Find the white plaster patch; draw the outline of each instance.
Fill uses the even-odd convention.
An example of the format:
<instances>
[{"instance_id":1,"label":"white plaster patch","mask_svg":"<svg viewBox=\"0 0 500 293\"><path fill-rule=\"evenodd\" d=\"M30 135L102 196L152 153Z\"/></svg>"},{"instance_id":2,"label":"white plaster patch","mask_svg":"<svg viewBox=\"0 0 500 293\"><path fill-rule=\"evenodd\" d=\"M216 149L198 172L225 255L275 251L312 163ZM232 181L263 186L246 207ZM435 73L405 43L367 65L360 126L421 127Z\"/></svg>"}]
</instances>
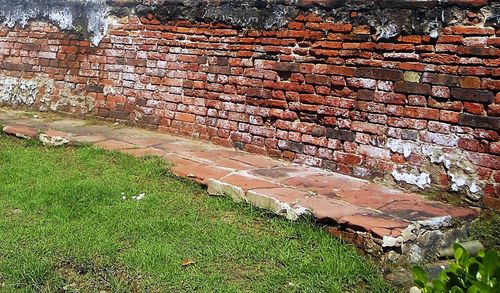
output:
<instances>
[{"instance_id":1,"label":"white plaster patch","mask_svg":"<svg viewBox=\"0 0 500 293\"><path fill-rule=\"evenodd\" d=\"M400 247L403 243L403 237L401 236L397 237L387 236L383 236L383 241L382 246L385 247Z\"/></svg>"},{"instance_id":2,"label":"white plaster patch","mask_svg":"<svg viewBox=\"0 0 500 293\"><path fill-rule=\"evenodd\" d=\"M41 18L54 24L63 30L76 29L77 25L75 23L82 19L82 25L87 26L77 29L89 33L92 45L97 46L107 33L109 24L108 11L108 7L105 0L68 0L66 4L61 3L62 5L51 3L46 4L40 3L35 3L31 5L16 5L3 7L0 11L0 24L12 28L18 25L24 28L28 25L30 21L37 20Z\"/></svg>"},{"instance_id":3,"label":"white plaster patch","mask_svg":"<svg viewBox=\"0 0 500 293\"><path fill-rule=\"evenodd\" d=\"M13 105L25 105L30 106L34 104L38 90L38 86L36 82L32 80L25 80L16 78L12 78L8 77L0 80L0 102Z\"/></svg>"},{"instance_id":4,"label":"white plaster patch","mask_svg":"<svg viewBox=\"0 0 500 293\"><path fill-rule=\"evenodd\" d=\"M68 7L63 7L61 8L55 8L49 12L48 16L50 20L56 23L58 27L64 30L72 29L73 27L73 15L71 9Z\"/></svg>"},{"instance_id":5,"label":"white plaster patch","mask_svg":"<svg viewBox=\"0 0 500 293\"><path fill-rule=\"evenodd\" d=\"M402 172L401 174L398 170L393 170L392 175L396 181L402 181L407 183L410 184L418 186L421 190L429 186L431 182L431 179L428 173L422 173L418 175L417 175L410 173L406 173Z\"/></svg>"},{"instance_id":6,"label":"white plaster patch","mask_svg":"<svg viewBox=\"0 0 500 293\"><path fill-rule=\"evenodd\" d=\"M62 137L57 136L51 137L45 134L40 134L39 139L44 145L53 146L59 146L64 145L69 143L70 142L66 139Z\"/></svg>"},{"instance_id":7,"label":"white plaster patch","mask_svg":"<svg viewBox=\"0 0 500 293\"><path fill-rule=\"evenodd\" d=\"M16 106L20 105L29 106L37 106L37 110L42 111L67 111L68 105L78 110L79 113L89 113L95 106L95 101L92 97L75 95L72 91L74 84L68 83L59 86L60 92L55 100L52 95L55 85L54 80L39 77L31 79L24 79L0 75L0 104Z\"/></svg>"},{"instance_id":8,"label":"white plaster patch","mask_svg":"<svg viewBox=\"0 0 500 293\"><path fill-rule=\"evenodd\" d=\"M451 225L452 217L450 216L441 216L443 217L439 217L429 218L424 220L418 221L418 224L422 227L428 228L434 230L449 226Z\"/></svg>"},{"instance_id":9,"label":"white plaster patch","mask_svg":"<svg viewBox=\"0 0 500 293\"><path fill-rule=\"evenodd\" d=\"M107 7L104 5L98 9L92 10L87 14L88 23L87 28L88 32L92 34L91 42L94 46L98 46L100 42L104 37L107 33L109 28Z\"/></svg>"},{"instance_id":10,"label":"white plaster patch","mask_svg":"<svg viewBox=\"0 0 500 293\"><path fill-rule=\"evenodd\" d=\"M415 151L413 150L419 146L415 143L402 140L394 139L388 139L387 143L387 147L389 147L390 148L392 152L401 153L406 158L407 158Z\"/></svg>"},{"instance_id":11,"label":"white plaster patch","mask_svg":"<svg viewBox=\"0 0 500 293\"><path fill-rule=\"evenodd\" d=\"M480 199L482 188L478 181L474 166L469 161L463 153L459 151L449 152L451 153L444 152L442 148L430 146L424 146L422 149L422 153L429 158L432 163L439 164L443 164L452 183L451 188L452 190L457 192L462 190L466 191L469 198L476 201Z\"/></svg>"}]
</instances>

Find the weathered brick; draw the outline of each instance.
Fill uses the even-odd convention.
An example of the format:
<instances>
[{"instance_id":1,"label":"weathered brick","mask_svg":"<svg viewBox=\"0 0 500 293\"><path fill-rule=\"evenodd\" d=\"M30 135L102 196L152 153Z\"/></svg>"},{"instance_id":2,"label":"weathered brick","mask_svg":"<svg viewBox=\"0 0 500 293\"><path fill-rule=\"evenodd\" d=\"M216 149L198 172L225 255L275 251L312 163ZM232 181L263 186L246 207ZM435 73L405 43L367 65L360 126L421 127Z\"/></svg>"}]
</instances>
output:
<instances>
[{"instance_id":1,"label":"weathered brick","mask_svg":"<svg viewBox=\"0 0 500 293\"><path fill-rule=\"evenodd\" d=\"M425 72L422 77L422 82L427 83L440 85L449 86L451 87L458 86L459 82L459 77L451 75L443 74L438 74L429 72Z\"/></svg>"},{"instance_id":2,"label":"weathered brick","mask_svg":"<svg viewBox=\"0 0 500 293\"><path fill-rule=\"evenodd\" d=\"M390 104L395 104L404 105L406 102L406 96L402 94L398 94L389 92L376 91L374 94L374 101L379 102Z\"/></svg>"},{"instance_id":3,"label":"weathered brick","mask_svg":"<svg viewBox=\"0 0 500 293\"><path fill-rule=\"evenodd\" d=\"M278 143L278 147L283 150L287 150L291 151L295 153L303 153L304 149L304 144L296 142L290 141L284 141L280 140Z\"/></svg>"},{"instance_id":4,"label":"weathered brick","mask_svg":"<svg viewBox=\"0 0 500 293\"><path fill-rule=\"evenodd\" d=\"M390 150L366 145L360 145L358 149L359 153L368 157L377 158L386 160L390 160L391 158Z\"/></svg>"},{"instance_id":5,"label":"weathered brick","mask_svg":"<svg viewBox=\"0 0 500 293\"><path fill-rule=\"evenodd\" d=\"M272 91L270 90L258 88L248 88L246 91L246 95L250 97L256 98L269 99L270 99L272 95Z\"/></svg>"},{"instance_id":6,"label":"weathered brick","mask_svg":"<svg viewBox=\"0 0 500 293\"><path fill-rule=\"evenodd\" d=\"M432 86L431 93L432 96L446 99L450 98L450 90L448 87L442 86Z\"/></svg>"},{"instance_id":7,"label":"weathered brick","mask_svg":"<svg viewBox=\"0 0 500 293\"><path fill-rule=\"evenodd\" d=\"M330 85L331 81L331 78L325 75L319 75L309 74L305 76L305 82L313 84L326 85Z\"/></svg>"},{"instance_id":8,"label":"weathered brick","mask_svg":"<svg viewBox=\"0 0 500 293\"><path fill-rule=\"evenodd\" d=\"M494 28L490 27L486 27L468 26L453 26L452 29L453 34L462 35L491 35L495 33L495 32Z\"/></svg>"},{"instance_id":9,"label":"weathered brick","mask_svg":"<svg viewBox=\"0 0 500 293\"><path fill-rule=\"evenodd\" d=\"M415 118L419 118L429 120L438 120L440 115L440 111L437 109L424 108L416 107L406 107L404 111L404 115L407 117Z\"/></svg>"},{"instance_id":10,"label":"weathered brick","mask_svg":"<svg viewBox=\"0 0 500 293\"><path fill-rule=\"evenodd\" d=\"M373 133L371 134L381 135L385 134L386 130L386 127L376 124L358 121L353 121L351 127L352 130L362 132Z\"/></svg>"},{"instance_id":11,"label":"weathered brick","mask_svg":"<svg viewBox=\"0 0 500 293\"><path fill-rule=\"evenodd\" d=\"M481 90L464 89L460 88L452 88L451 91L451 96L452 98L464 101L469 101L483 103L492 103L494 99L494 95L491 91Z\"/></svg>"},{"instance_id":12,"label":"weathered brick","mask_svg":"<svg viewBox=\"0 0 500 293\"><path fill-rule=\"evenodd\" d=\"M479 77L470 76L460 77L460 87L463 88L473 89L477 89L481 87L481 81Z\"/></svg>"},{"instance_id":13,"label":"weathered brick","mask_svg":"<svg viewBox=\"0 0 500 293\"><path fill-rule=\"evenodd\" d=\"M403 73L401 70L382 68L371 68L361 67L356 70L356 76L376 79L385 80L398 81L403 79Z\"/></svg>"},{"instance_id":14,"label":"weathered brick","mask_svg":"<svg viewBox=\"0 0 500 293\"><path fill-rule=\"evenodd\" d=\"M479 116L475 115L468 114L462 113L464 114L460 114L460 117L459 121L460 125L475 127L481 128L492 129L498 131L500 130L500 120L496 117Z\"/></svg>"},{"instance_id":15,"label":"weathered brick","mask_svg":"<svg viewBox=\"0 0 500 293\"><path fill-rule=\"evenodd\" d=\"M443 134L450 133L451 129L451 125L449 124L438 122L433 121L429 121L428 124L428 130L432 132L445 133Z\"/></svg>"},{"instance_id":16,"label":"weathered brick","mask_svg":"<svg viewBox=\"0 0 500 293\"><path fill-rule=\"evenodd\" d=\"M374 95L374 91L371 90L361 89L357 91L357 98L360 100L370 101L373 100Z\"/></svg>"},{"instance_id":17,"label":"weathered brick","mask_svg":"<svg viewBox=\"0 0 500 293\"><path fill-rule=\"evenodd\" d=\"M492 57L499 56L500 54L500 49L495 48L491 48L471 47L458 47L458 54L468 56Z\"/></svg>"},{"instance_id":18,"label":"weathered brick","mask_svg":"<svg viewBox=\"0 0 500 293\"><path fill-rule=\"evenodd\" d=\"M463 104L465 112L478 115L482 115L484 112L484 107L482 104L478 103L464 102Z\"/></svg>"},{"instance_id":19,"label":"weathered brick","mask_svg":"<svg viewBox=\"0 0 500 293\"><path fill-rule=\"evenodd\" d=\"M401 82L396 82L394 85L394 90L397 92L407 93L412 94L429 95L431 92L431 86L426 84L409 82L403 82L399 81Z\"/></svg>"},{"instance_id":20,"label":"weathered brick","mask_svg":"<svg viewBox=\"0 0 500 293\"><path fill-rule=\"evenodd\" d=\"M360 165L362 161L362 156L357 155L348 153L340 152L336 151L334 154L334 157L337 162L340 162L349 165Z\"/></svg>"},{"instance_id":21,"label":"weathered brick","mask_svg":"<svg viewBox=\"0 0 500 293\"><path fill-rule=\"evenodd\" d=\"M354 141L354 134L352 131L342 130L338 129L328 128L326 133L326 137L328 138L337 139L343 141Z\"/></svg>"},{"instance_id":22,"label":"weathered brick","mask_svg":"<svg viewBox=\"0 0 500 293\"><path fill-rule=\"evenodd\" d=\"M464 138L460 138L458 141L458 147L464 149L471 151L478 151L480 144L479 146L479 141L478 141L474 139Z\"/></svg>"}]
</instances>

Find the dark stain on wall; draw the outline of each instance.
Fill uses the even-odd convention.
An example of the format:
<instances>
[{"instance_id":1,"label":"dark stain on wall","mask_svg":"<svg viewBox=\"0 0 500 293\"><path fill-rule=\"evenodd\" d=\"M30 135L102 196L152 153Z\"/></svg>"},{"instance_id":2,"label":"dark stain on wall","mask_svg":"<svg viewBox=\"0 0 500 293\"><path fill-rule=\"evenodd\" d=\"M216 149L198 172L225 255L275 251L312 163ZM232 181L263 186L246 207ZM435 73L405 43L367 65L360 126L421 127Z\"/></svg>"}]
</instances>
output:
<instances>
[{"instance_id":1,"label":"dark stain on wall","mask_svg":"<svg viewBox=\"0 0 500 293\"><path fill-rule=\"evenodd\" d=\"M0 4L3 8L0 12L0 23L11 27L15 25L26 26L30 20L44 20L52 23L64 30L70 30L88 37L96 46L106 33L108 24L107 15L123 16L133 14L144 16L152 16L164 23L169 21L186 20L197 22L220 23L227 24L240 29L259 29L270 30L284 27L299 14L305 12L313 12L324 17L327 21L369 25L378 39L390 39L400 35L425 34L435 38L439 35L442 27L461 23L470 12L479 14L483 22L496 28L500 28L500 3L492 1L487 5L460 5L460 1L451 2L432 0L427 1L401 0L375 1L371 0L321 0L315 1L305 0L138 0L17 0L0 0Z\"/></svg>"}]
</instances>

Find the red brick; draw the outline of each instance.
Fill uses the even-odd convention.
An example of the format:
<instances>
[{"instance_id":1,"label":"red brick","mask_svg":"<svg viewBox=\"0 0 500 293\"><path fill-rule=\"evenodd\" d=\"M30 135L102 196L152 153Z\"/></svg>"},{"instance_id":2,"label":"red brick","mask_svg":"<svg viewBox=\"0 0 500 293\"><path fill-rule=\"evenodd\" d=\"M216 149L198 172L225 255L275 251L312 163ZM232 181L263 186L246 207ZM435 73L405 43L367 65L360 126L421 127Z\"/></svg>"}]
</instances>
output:
<instances>
[{"instance_id":1,"label":"red brick","mask_svg":"<svg viewBox=\"0 0 500 293\"><path fill-rule=\"evenodd\" d=\"M427 83L440 85L449 86L458 86L459 82L459 78L456 76L444 74L439 74L427 72L423 74L422 78L422 82Z\"/></svg>"},{"instance_id":2,"label":"red brick","mask_svg":"<svg viewBox=\"0 0 500 293\"><path fill-rule=\"evenodd\" d=\"M442 86L432 86L431 93L432 96L446 99L450 98L450 90L448 87Z\"/></svg>"},{"instance_id":3,"label":"red brick","mask_svg":"<svg viewBox=\"0 0 500 293\"><path fill-rule=\"evenodd\" d=\"M466 112L478 115L482 115L484 112L484 107L482 104L476 103L464 102L464 109Z\"/></svg>"},{"instance_id":4,"label":"red brick","mask_svg":"<svg viewBox=\"0 0 500 293\"><path fill-rule=\"evenodd\" d=\"M496 131L483 129L476 129L474 132L474 133L477 138L490 140L491 141L495 141L499 139L499 135Z\"/></svg>"},{"instance_id":5,"label":"red brick","mask_svg":"<svg viewBox=\"0 0 500 293\"><path fill-rule=\"evenodd\" d=\"M178 120L186 122L195 122L196 116L192 114L185 113L181 113L179 112L175 114L175 119Z\"/></svg>"},{"instance_id":6,"label":"red brick","mask_svg":"<svg viewBox=\"0 0 500 293\"><path fill-rule=\"evenodd\" d=\"M458 54L460 55L473 56L478 56L495 57L500 55L500 49L494 48L471 47L464 47L460 46L459 48L458 46Z\"/></svg>"},{"instance_id":7,"label":"red brick","mask_svg":"<svg viewBox=\"0 0 500 293\"><path fill-rule=\"evenodd\" d=\"M318 27L319 29L327 31L336 32L349 32L351 31L353 27L352 24L332 23L326 22L322 22Z\"/></svg>"},{"instance_id":8,"label":"red brick","mask_svg":"<svg viewBox=\"0 0 500 293\"><path fill-rule=\"evenodd\" d=\"M460 87L465 88L473 89L477 89L481 87L481 82L480 78L471 76L468 76L460 78Z\"/></svg>"},{"instance_id":9,"label":"red brick","mask_svg":"<svg viewBox=\"0 0 500 293\"><path fill-rule=\"evenodd\" d=\"M450 124L442 123L433 121L429 121L428 124L428 130L432 132L445 133L443 134L450 133L450 128L451 130Z\"/></svg>"},{"instance_id":10,"label":"red brick","mask_svg":"<svg viewBox=\"0 0 500 293\"><path fill-rule=\"evenodd\" d=\"M38 133L36 129L28 126L12 125L14 126L6 126L3 128L3 132L7 134L22 138L28 138L26 139L37 138Z\"/></svg>"},{"instance_id":11,"label":"red brick","mask_svg":"<svg viewBox=\"0 0 500 293\"><path fill-rule=\"evenodd\" d=\"M375 147L366 145L360 145L358 149L359 153L368 157L375 158L377 158L387 160L391 160L390 150Z\"/></svg>"},{"instance_id":12,"label":"red brick","mask_svg":"<svg viewBox=\"0 0 500 293\"><path fill-rule=\"evenodd\" d=\"M371 176L380 170L390 171L397 163L406 166L421 166L429 159L415 154L407 158L376 146L385 146L387 137L444 145L453 143L475 155L489 154L493 157L472 158L480 180L491 180L492 162L499 152L498 137L500 110L500 83L499 38L493 28L485 27L483 17L477 9L457 8L465 10L463 22L468 26L444 27L437 41L426 35L400 36L392 40L374 41L374 31L368 26L333 22L326 16L311 13L299 16L288 24L289 29L273 30L253 30L243 33L227 25L183 22L160 25L153 13L142 19L143 24L136 18L120 21L98 47L90 48L90 42L70 39L53 28L39 24L33 29L0 30L0 67L6 75L28 79L41 75L53 80L66 82L71 95L86 96L96 104L95 114L109 119L132 120L146 127L181 135L194 135L227 146L290 159L316 166L320 164L333 170L362 177ZM450 0L449 5L475 6L488 5L486 0ZM321 0L319 4L304 0L308 9L316 6L335 7L335 1ZM419 82L412 83L404 80L405 71L415 71L419 76ZM56 83L49 99L55 103L61 92L61 85ZM69 106L65 111L84 115L86 110L78 106ZM436 184L448 185L446 174L437 174ZM361 16L361 11L349 14L353 20ZM494 195L498 188L492 185L488 194ZM48 89L39 88L38 100ZM156 46L160 38L163 46Z\"/></svg>"},{"instance_id":13,"label":"red brick","mask_svg":"<svg viewBox=\"0 0 500 293\"><path fill-rule=\"evenodd\" d=\"M490 153L496 154L500 154L500 142L494 142L490 144ZM499 171L498 173L500 173ZM500 179L500 176L499 177Z\"/></svg>"},{"instance_id":14,"label":"red brick","mask_svg":"<svg viewBox=\"0 0 500 293\"><path fill-rule=\"evenodd\" d=\"M488 107L487 112L489 116L499 117L500 115L500 104L491 104L486 107Z\"/></svg>"},{"instance_id":15,"label":"red brick","mask_svg":"<svg viewBox=\"0 0 500 293\"><path fill-rule=\"evenodd\" d=\"M451 28L454 34L461 35L491 35L495 34L495 30L493 28L489 27L466 26L465 26L456 26Z\"/></svg>"},{"instance_id":16,"label":"red brick","mask_svg":"<svg viewBox=\"0 0 500 293\"><path fill-rule=\"evenodd\" d=\"M433 120L439 120L440 115L440 111L437 109L424 108L416 107L406 107L405 110L404 114L406 117Z\"/></svg>"},{"instance_id":17,"label":"red brick","mask_svg":"<svg viewBox=\"0 0 500 293\"><path fill-rule=\"evenodd\" d=\"M340 152L336 151L334 154L334 157L336 161L349 165L360 165L362 161L362 156L352 154L348 153Z\"/></svg>"},{"instance_id":18,"label":"red brick","mask_svg":"<svg viewBox=\"0 0 500 293\"><path fill-rule=\"evenodd\" d=\"M481 88L485 89L494 90L499 90L500 88L500 80L496 80L488 78L484 78L482 79Z\"/></svg>"},{"instance_id":19,"label":"red brick","mask_svg":"<svg viewBox=\"0 0 500 293\"><path fill-rule=\"evenodd\" d=\"M463 36L455 35L441 35L437 40L438 43L462 43L463 41Z\"/></svg>"},{"instance_id":20,"label":"red brick","mask_svg":"<svg viewBox=\"0 0 500 293\"><path fill-rule=\"evenodd\" d=\"M376 91L374 94L374 101L379 102L390 104L398 104L402 105L406 104L406 96L402 94L391 93L389 92Z\"/></svg>"},{"instance_id":21,"label":"red brick","mask_svg":"<svg viewBox=\"0 0 500 293\"><path fill-rule=\"evenodd\" d=\"M475 140L476 139L460 138L458 141L458 147L471 151L478 151L479 147L479 141Z\"/></svg>"},{"instance_id":22,"label":"red brick","mask_svg":"<svg viewBox=\"0 0 500 293\"><path fill-rule=\"evenodd\" d=\"M484 6L489 4L488 1L489 0L449 0L449 3L463 6L467 7L468 6L474 6L479 7Z\"/></svg>"},{"instance_id":23,"label":"red brick","mask_svg":"<svg viewBox=\"0 0 500 293\"><path fill-rule=\"evenodd\" d=\"M370 133L378 135L384 135L386 131L386 127L376 124L358 121L353 121L351 125L351 129L355 131L364 132Z\"/></svg>"},{"instance_id":24,"label":"red brick","mask_svg":"<svg viewBox=\"0 0 500 293\"><path fill-rule=\"evenodd\" d=\"M325 75L319 75L309 74L305 76L305 82L314 84L325 85L330 85L331 81L330 77L329 77Z\"/></svg>"}]
</instances>

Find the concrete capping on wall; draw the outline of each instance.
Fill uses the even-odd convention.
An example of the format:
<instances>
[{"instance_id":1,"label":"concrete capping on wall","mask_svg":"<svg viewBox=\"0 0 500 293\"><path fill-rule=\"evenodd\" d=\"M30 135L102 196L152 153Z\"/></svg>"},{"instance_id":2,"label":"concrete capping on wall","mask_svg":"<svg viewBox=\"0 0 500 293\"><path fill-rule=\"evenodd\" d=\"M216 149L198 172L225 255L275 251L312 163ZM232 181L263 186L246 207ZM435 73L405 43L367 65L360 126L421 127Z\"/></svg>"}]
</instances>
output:
<instances>
[{"instance_id":1,"label":"concrete capping on wall","mask_svg":"<svg viewBox=\"0 0 500 293\"><path fill-rule=\"evenodd\" d=\"M162 5L167 4L188 6L217 5L233 4L238 5L244 4L251 6L262 7L269 4L288 5L308 8L313 7L321 7L336 8L342 6L362 7L363 6L368 7L377 5L383 7L404 8L420 7L453 6L451 5L482 7L493 3L493 0L153 0L107 0L106 2L111 5L121 6L150 5Z\"/></svg>"},{"instance_id":2,"label":"concrete capping on wall","mask_svg":"<svg viewBox=\"0 0 500 293\"><path fill-rule=\"evenodd\" d=\"M0 11L0 22L10 27L17 25L24 27L32 20L44 20L56 25L61 29L75 32L90 39L93 45L97 45L106 33L109 25L108 15L121 16L136 14L140 17L151 15L163 22L175 20L184 20L228 24L239 28L276 29L283 28L300 13L310 11L329 17L336 22L349 22L356 13L357 22L377 29L378 39L387 39L415 33L424 33L436 38L440 33L442 26L463 21L463 8L484 9L483 14L490 14L489 18L484 21L497 28L500 22L500 4L490 0L322 0L297 0L293 1L281 0L107 0L0 0L0 5L5 8Z\"/></svg>"}]
</instances>

